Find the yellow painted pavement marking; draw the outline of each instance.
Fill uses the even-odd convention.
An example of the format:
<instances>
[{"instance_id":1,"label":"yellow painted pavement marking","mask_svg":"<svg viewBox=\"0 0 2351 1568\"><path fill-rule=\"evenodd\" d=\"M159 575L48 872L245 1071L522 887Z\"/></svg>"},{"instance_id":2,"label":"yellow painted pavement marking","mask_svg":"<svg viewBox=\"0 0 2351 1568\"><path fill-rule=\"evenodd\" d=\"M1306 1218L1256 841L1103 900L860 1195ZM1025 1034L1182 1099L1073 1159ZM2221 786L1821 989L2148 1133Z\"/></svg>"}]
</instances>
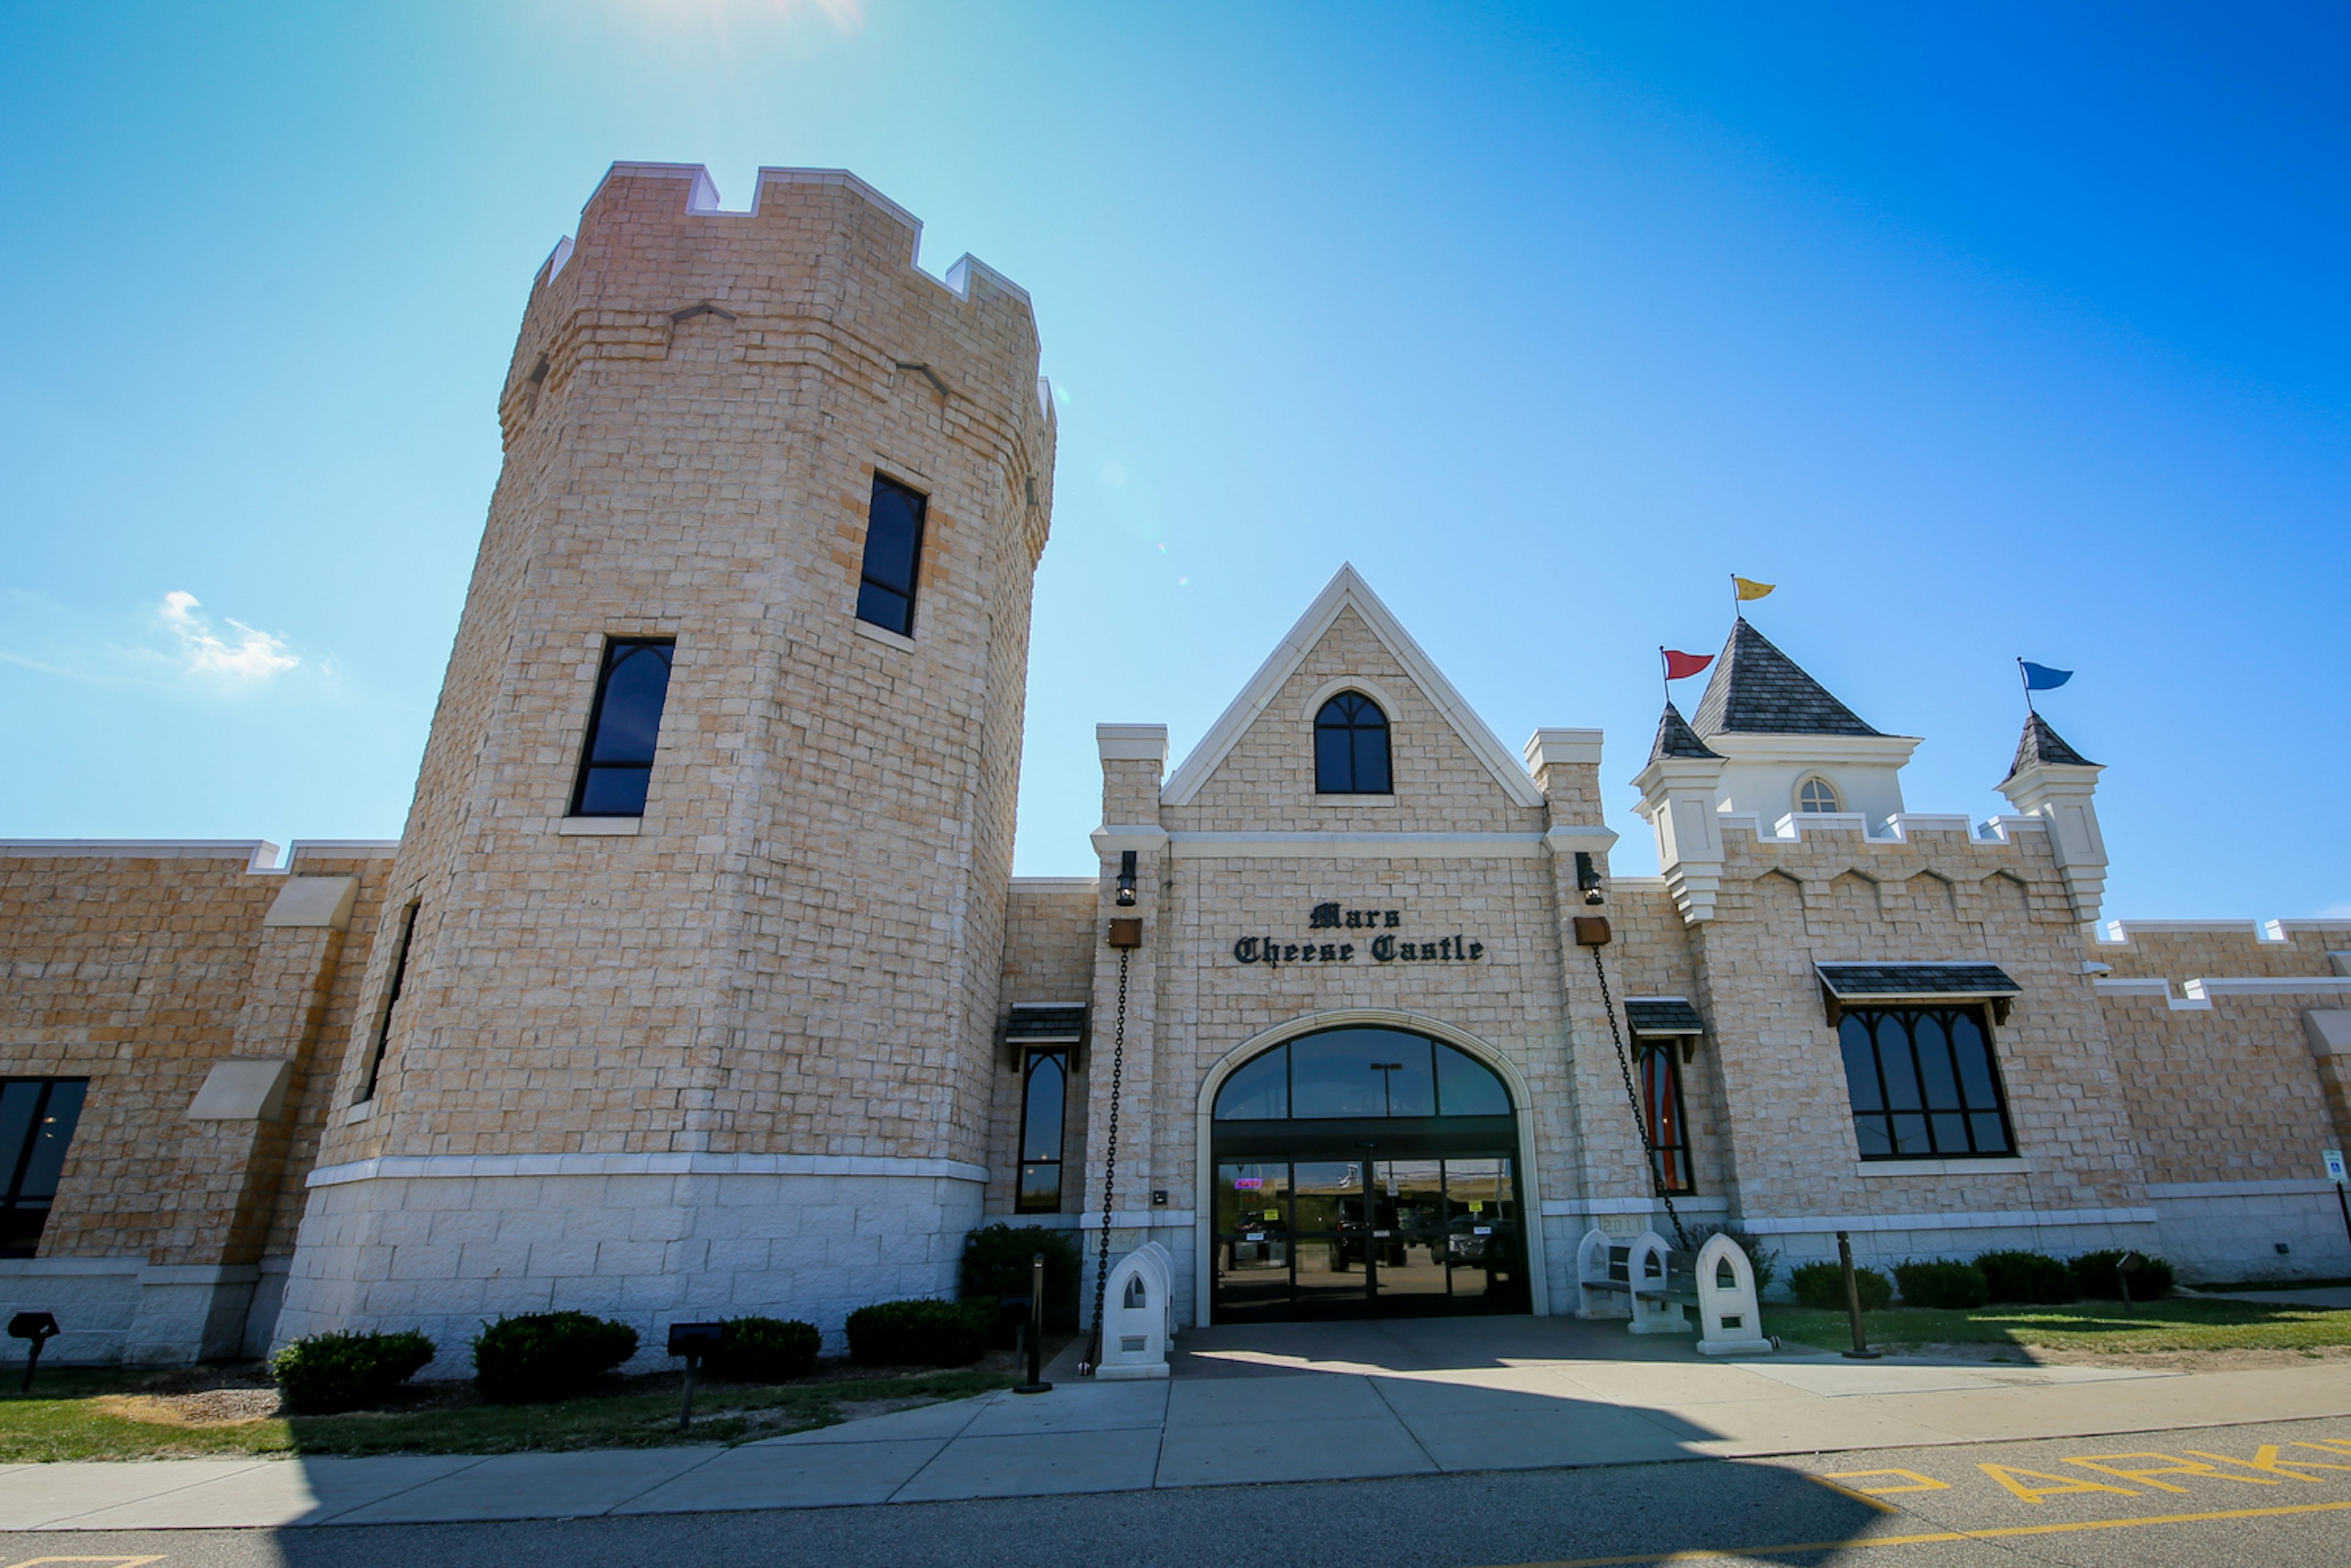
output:
<instances>
[{"instance_id":1,"label":"yellow painted pavement marking","mask_svg":"<svg viewBox=\"0 0 2351 1568\"><path fill-rule=\"evenodd\" d=\"M1515 1564L1510 1568L1622 1568L1625 1565L1699 1562L1716 1558L1852 1550L2013 1538L2351 1511L2351 1500L2105 1520L2082 1521L1812 1542L1707 1548L1683 1548L1663 1552L1616 1555Z\"/></svg>"},{"instance_id":2,"label":"yellow painted pavement marking","mask_svg":"<svg viewBox=\"0 0 2351 1568\"><path fill-rule=\"evenodd\" d=\"M71 1563L89 1564L106 1564L112 1568L143 1568L147 1565L165 1561L163 1555L134 1555L74 1556L45 1555L9 1564L6 1568L37 1568L41 1565Z\"/></svg>"},{"instance_id":3,"label":"yellow painted pavement marking","mask_svg":"<svg viewBox=\"0 0 2351 1568\"><path fill-rule=\"evenodd\" d=\"M2062 1462L2100 1471L2158 1490L2179 1493L2188 1492L2188 1488L2154 1478L2165 1475L2209 1476L2233 1480L2242 1484L2278 1485L2283 1483L2273 1478L2231 1475L2200 1460L2183 1460L2166 1453L2142 1452L2065 1458ZM2154 1460L2168 1462L2147 1466L2130 1467L2115 1461Z\"/></svg>"},{"instance_id":4,"label":"yellow painted pavement marking","mask_svg":"<svg viewBox=\"0 0 2351 1568\"><path fill-rule=\"evenodd\" d=\"M1949 1489L1949 1483L1937 1480L1909 1469L1876 1469L1854 1472L1838 1472L1805 1477L1818 1485L1884 1513L1894 1514L1901 1511L1894 1506L1878 1500L1884 1496ZM1837 1483L1884 1477L1896 1477L1909 1484L1868 1486L1847 1486Z\"/></svg>"},{"instance_id":5,"label":"yellow painted pavement marking","mask_svg":"<svg viewBox=\"0 0 2351 1568\"><path fill-rule=\"evenodd\" d=\"M2074 1477L1982 1462L1977 1468L2023 1502L2040 1504L2051 1497L2105 1491L2136 1498L2144 1494L2133 1490ZM2023 1478L2053 1484L2042 1487L2026 1487Z\"/></svg>"},{"instance_id":6,"label":"yellow painted pavement marking","mask_svg":"<svg viewBox=\"0 0 2351 1568\"><path fill-rule=\"evenodd\" d=\"M2201 1458L2314 1483L2320 1483L2324 1478L2304 1473L2310 1469L2351 1470L2351 1465L2329 1464L2324 1461L2280 1458L2281 1445L2257 1445L2254 1458L2245 1459L2204 1450L2186 1449L2182 1452Z\"/></svg>"}]
</instances>

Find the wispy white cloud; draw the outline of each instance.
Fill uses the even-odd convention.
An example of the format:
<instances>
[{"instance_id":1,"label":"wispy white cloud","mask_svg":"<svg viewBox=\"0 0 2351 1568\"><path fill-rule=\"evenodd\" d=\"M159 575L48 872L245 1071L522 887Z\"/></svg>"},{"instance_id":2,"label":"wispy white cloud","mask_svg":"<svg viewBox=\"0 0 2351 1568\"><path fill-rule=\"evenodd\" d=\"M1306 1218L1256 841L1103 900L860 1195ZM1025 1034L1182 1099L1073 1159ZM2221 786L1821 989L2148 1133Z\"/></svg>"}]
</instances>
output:
<instances>
[{"instance_id":1,"label":"wispy white cloud","mask_svg":"<svg viewBox=\"0 0 2351 1568\"><path fill-rule=\"evenodd\" d=\"M2334 920L2339 919L2351 920L2351 901L2335 903L2319 910L2315 917L2320 919Z\"/></svg>"},{"instance_id":2,"label":"wispy white cloud","mask_svg":"<svg viewBox=\"0 0 2351 1568\"><path fill-rule=\"evenodd\" d=\"M287 652L283 638L227 618L234 640L225 639L214 632L208 618L199 613L200 601L184 591L172 591L162 598L162 617L179 643L185 670L192 674L235 682L265 682L299 664L300 659Z\"/></svg>"}]
</instances>

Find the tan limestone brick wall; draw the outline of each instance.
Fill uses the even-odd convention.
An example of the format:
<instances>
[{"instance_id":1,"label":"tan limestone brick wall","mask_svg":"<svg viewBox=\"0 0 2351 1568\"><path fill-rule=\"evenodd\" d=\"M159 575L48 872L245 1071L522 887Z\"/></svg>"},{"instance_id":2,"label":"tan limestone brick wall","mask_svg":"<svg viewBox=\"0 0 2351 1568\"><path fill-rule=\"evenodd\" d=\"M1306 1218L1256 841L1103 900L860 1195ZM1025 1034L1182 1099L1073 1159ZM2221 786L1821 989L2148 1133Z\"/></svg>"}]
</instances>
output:
<instances>
[{"instance_id":1,"label":"tan limestone brick wall","mask_svg":"<svg viewBox=\"0 0 2351 1568\"><path fill-rule=\"evenodd\" d=\"M1091 881L1015 879L1008 895L1001 995L1005 1017L1016 1002L1086 1004L1092 992L1094 954L1102 940L1096 915L1098 891ZM1010 1215L1017 1198L1022 1082L1011 1051L1001 1051L993 1092L987 1209L992 1215ZM1095 1051L1108 1044L1108 1019L1099 1019L1096 1037L1076 1054L1067 1096L1063 1136L1064 1184L1062 1211L1074 1213L1082 1204L1082 1177L1086 1145L1087 1071Z\"/></svg>"},{"instance_id":2,"label":"tan limestone brick wall","mask_svg":"<svg viewBox=\"0 0 2351 1568\"><path fill-rule=\"evenodd\" d=\"M153 1264L246 1262L288 1249L325 1099L308 1091L308 1065L319 1040L347 1019L358 988L355 968L336 963L346 942L369 939L387 860L302 855L291 867L294 875L358 875L360 894L348 930L264 930L263 920L287 879L250 873L244 852L144 857L132 853L0 855L0 1074L89 1077L89 1088L39 1251L43 1257L138 1256ZM297 1062L283 1113L271 1123L189 1121L186 1112L214 1061L235 1054L289 1058Z\"/></svg>"},{"instance_id":3,"label":"tan limestone brick wall","mask_svg":"<svg viewBox=\"0 0 2351 1568\"><path fill-rule=\"evenodd\" d=\"M1168 810L1164 825L1173 831L1530 831L1547 826L1543 808L1520 806L1511 800L1426 695L1422 695L1353 608L1345 608L1187 805ZM1388 695L1394 800L1385 805L1316 800L1311 698L1327 683L1343 676L1366 681Z\"/></svg>"}]
</instances>

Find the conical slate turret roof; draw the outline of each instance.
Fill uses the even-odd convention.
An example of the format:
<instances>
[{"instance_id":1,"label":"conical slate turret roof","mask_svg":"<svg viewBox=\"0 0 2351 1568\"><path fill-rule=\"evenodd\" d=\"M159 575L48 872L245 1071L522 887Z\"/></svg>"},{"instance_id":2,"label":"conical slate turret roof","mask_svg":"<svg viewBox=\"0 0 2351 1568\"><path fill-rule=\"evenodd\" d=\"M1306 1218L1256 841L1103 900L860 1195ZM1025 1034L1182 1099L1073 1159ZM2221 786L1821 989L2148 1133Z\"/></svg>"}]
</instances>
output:
<instances>
[{"instance_id":1,"label":"conical slate turret roof","mask_svg":"<svg viewBox=\"0 0 2351 1568\"><path fill-rule=\"evenodd\" d=\"M1654 762L1665 758L1719 758L1719 754L1708 748L1686 721L1669 700L1665 707L1648 760Z\"/></svg>"},{"instance_id":2,"label":"conical slate turret roof","mask_svg":"<svg viewBox=\"0 0 2351 1568\"><path fill-rule=\"evenodd\" d=\"M1722 733L1811 734L1875 737L1881 733L1869 727L1741 617L1737 620L1697 710L1693 726L1698 735L1708 738Z\"/></svg>"},{"instance_id":3,"label":"conical slate turret roof","mask_svg":"<svg viewBox=\"0 0 2351 1568\"><path fill-rule=\"evenodd\" d=\"M2032 712L2026 720L2009 775L2011 779L2029 765L2096 766L2076 751L2036 712Z\"/></svg>"}]
</instances>

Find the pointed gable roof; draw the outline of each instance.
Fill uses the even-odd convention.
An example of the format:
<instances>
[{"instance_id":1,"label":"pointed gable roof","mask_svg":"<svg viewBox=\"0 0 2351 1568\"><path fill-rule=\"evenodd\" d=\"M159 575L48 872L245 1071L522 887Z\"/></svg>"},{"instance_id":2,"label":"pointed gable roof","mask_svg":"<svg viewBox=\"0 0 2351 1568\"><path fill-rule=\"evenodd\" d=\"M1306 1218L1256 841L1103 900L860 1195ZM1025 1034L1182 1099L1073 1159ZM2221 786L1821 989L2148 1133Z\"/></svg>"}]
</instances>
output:
<instances>
[{"instance_id":1,"label":"pointed gable roof","mask_svg":"<svg viewBox=\"0 0 2351 1568\"><path fill-rule=\"evenodd\" d=\"M2048 765L2096 767L2063 739L2036 711L2028 715L2009 774L2011 779L2029 766Z\"/></svg>"},{"instance_id":2,"label":"pointed gable roof","mask_svg":"<svg viewBox=\"0 0 2351 1568\"><path fill-rule=\"evenodd\" d=\"M1535 783L1352 567L1343 565L1162 789L1162 803L1170 806L1187 805L1345 610L1353 609L1376 639L1516 805L1541 808L1547 802Z\"/></svg>"},{"instance_id":3,"label":"pointed gable roof","mask_svg":"<svg viewBox=\"0 0 2351 1568\"><path fill-rule=\"evenodd\" d=\"M1722 733L1807 734L1873 737L1881 734L1858 717L1741 617L1737 620L1696 712L1694 728L1698 737L1710 737Z\"/></svg>"},{"instance_id":4,"label":"pointed gable roof","mask_svg":"<svg viewBox=\"0 0 2351 1568\"><path fill-rule=\"evenodd\" d=\"M1664 709L1649 758L1652 763L1666 758L1719 758L1719 755L1707 747L1669 700Z\"/></svg>"}]
</instances>

